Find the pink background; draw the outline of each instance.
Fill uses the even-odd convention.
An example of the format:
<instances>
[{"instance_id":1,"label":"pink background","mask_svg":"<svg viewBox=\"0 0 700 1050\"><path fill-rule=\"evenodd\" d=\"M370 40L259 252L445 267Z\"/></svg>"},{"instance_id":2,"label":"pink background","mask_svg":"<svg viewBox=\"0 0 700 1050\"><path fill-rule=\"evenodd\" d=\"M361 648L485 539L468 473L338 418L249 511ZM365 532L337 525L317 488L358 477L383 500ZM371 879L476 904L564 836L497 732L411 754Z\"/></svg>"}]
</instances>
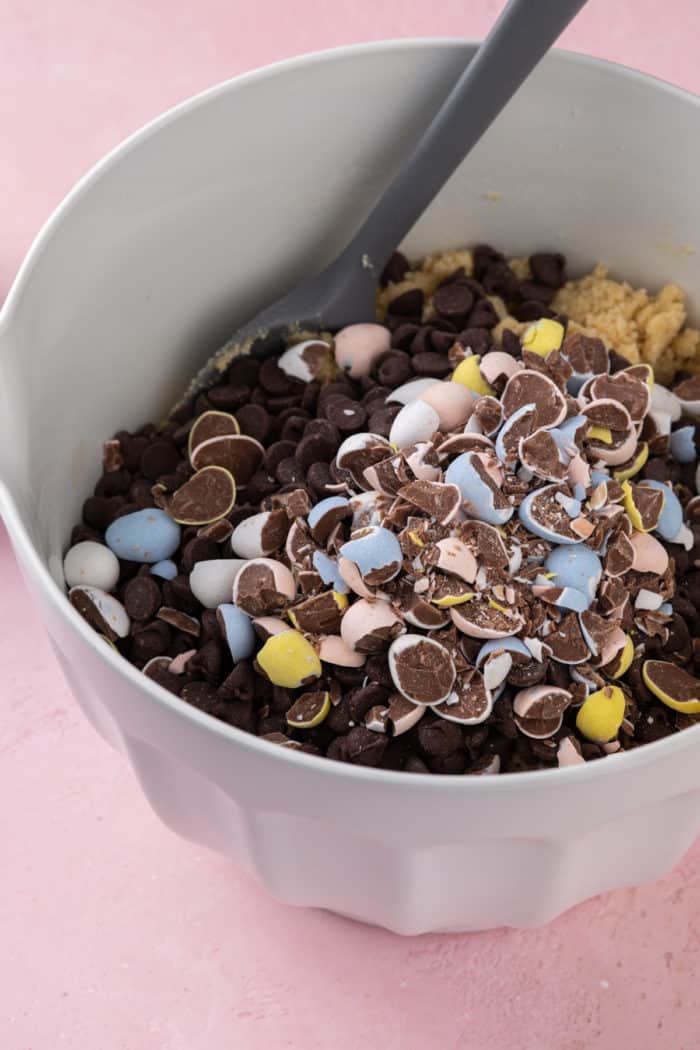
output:
<instances>
[{"instance_id":1,"label":"pink background","mask_svg":"<svg viewBox=\"0 0 700 1050\"><path fill-rule=\"evenodd\" d=\"M104 746L78 714L21 583L6 537L0 526L0 842L0 1046L5 1050L244 1050L385 1048L459 1050L616 1050L620 1047L696 1050L699 1042L700 844L671 876L653 887L614 893L578 907L544 930L403 939L319 913L294 911L273 902L236 868L171 836L147 809L123 760ZM0 301L36 231L79 175L120 139L168 106L224 78L293 54L354 41L421 35L481 36L501 5L500 0L333 0L197 0L3 0L0 4ZM700 92L700 8L694 0L592 0L563 40L567 47L628 63Z\"/></svg>"}]
</instances>

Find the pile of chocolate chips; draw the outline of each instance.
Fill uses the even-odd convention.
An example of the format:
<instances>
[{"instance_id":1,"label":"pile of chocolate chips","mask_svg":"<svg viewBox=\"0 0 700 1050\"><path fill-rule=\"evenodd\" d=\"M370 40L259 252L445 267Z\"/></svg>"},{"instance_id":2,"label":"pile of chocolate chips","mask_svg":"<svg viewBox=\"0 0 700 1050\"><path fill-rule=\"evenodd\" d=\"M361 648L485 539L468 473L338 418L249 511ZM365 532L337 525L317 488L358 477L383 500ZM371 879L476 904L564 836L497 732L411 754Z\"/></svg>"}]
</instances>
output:
<instances>
[{"instance_id":1,"label":"pile of chocolate chips","mask_svg":"<svg viewBox=\"0 0 700 1050\"><path fill-rule=\"evenodd\" d=\"M588 761L668 735L696 722L694 673L700 668L700 503L696 495L697 424L681 410L700 400L699 380L679 375L677 388L652 404L649 375L594 339L566 332L567 321L548 305L566 278L563 256L543 253L530 256L532 279L520 281L499 251L477 246L472 274L456 271L433 293L431 319L424 320L424 293L416 288L391 301L384 325L350 326L331 345L315 338L267 360L235 358L217 385L173 413L166 424L119 432L105 444L104 472L72 533L68 557L80 561L80 545L92 540L118 555L118 578L111 587L88 575L67 577L73 604L128 660L188 704L274 743L352 763L415 772L449 774L519 771ZM535 323L522 339L507 329L495 343L496 295L515 319ZM163 514L158 538L139 532L144 510ZM384 283L402 280L409 263L396 253L383 275ZM591 693L603 707L580 717ZM679 503L684 523L666 521Z\"/></svg>"}]
</instances>

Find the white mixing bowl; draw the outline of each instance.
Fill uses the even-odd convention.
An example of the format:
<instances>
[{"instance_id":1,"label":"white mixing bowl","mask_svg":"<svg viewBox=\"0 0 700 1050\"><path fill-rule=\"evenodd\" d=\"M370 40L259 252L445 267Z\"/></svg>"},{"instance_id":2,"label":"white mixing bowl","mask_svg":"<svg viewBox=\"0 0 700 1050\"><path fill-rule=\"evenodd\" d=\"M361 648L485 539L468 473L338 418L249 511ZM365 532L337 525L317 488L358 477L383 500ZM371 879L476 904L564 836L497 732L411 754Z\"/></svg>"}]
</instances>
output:
<instances>
[{"instance_id":1,"label":"white mixing bowl","mask_svg":"<svg viewBox=\"0 0 700 1050\"><path fill-rule=\"evenodd\" d=\"M0 315L0 507L25 576L77 700L100 735L127 755L153 808L174 831L237 860L283 902L319 906L406 933L540 924L593 893L657 878L680 858L700 829L700 726L638 750L578 768L494 777L424 776L353 767L279 748L216 721L163 691L103 643L68 604L61 585L61 553L99 470L102 439L117 429L158 417L202 360L235 326L299 278L319 268L342 246L403 158L474 48L456 41L418 41L354 47L295 60L236 79L174 109L126 142L88 174L53 215L32 247ZM585 58L555 52L543 63L413 231L405 248L412 255L485 239L520 254L539 247L567 251L574 272L602 258L619 273L650 285L674 279L691 291L700 285L700 257L682 246L700 244L700 107L696 98L636 73Z\"/></svg>"}]
</instances>

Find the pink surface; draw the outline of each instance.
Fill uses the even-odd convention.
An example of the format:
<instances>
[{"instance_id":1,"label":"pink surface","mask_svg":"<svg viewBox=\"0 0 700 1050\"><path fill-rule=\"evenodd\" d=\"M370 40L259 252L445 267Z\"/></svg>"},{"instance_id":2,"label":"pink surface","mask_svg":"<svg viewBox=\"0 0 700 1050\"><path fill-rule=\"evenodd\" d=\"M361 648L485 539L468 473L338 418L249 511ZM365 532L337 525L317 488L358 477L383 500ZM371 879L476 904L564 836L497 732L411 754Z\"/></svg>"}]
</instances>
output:
<instances>
[{"instance_id":1,"label":"pink surface","mask_svg":"<svg viewBox=\"0 0 700 1050\"><path fill-rule=\"evenodd\" d=\"M0 842L0 1047L4 1050L262 1050L360 1047L531 1050L695 1049L698 1045L700 919L700 845L671 876L654 887L614 893L579 907L542 931L402 939L320 913L299 912L274 903L233 866L172 837L148 810L123 760L107 749L80 717L26 596L4 533L0 530ZM0 173L0 300L39 226L78 176L113 144L167 106L221 79L285 56L359 40L426 35L480 36L501 4L495 0L444 0L439 6L411 0L261 0L253 6L237 0L119 0L56 0L37 4L6 0L0 6L0 123L3 145ZM625 62L700 92L697 50L700 16L695 0L592 0L564 39L565 46Z\"/></svg>"}]
</instances>

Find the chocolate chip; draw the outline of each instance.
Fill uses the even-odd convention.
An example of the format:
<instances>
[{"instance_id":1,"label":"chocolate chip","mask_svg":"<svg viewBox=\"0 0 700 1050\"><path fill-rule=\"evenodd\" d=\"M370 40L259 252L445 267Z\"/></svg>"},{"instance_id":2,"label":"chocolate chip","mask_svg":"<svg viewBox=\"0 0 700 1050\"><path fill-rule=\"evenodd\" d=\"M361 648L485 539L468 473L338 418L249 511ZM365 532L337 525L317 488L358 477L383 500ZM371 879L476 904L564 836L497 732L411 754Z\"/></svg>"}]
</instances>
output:
<instances>
[{"instance_id":1,"label":"chocolate chip","mask_svg":"<svg viewBox=\"0 0 700 1050\"><path fill-rule=\"evenodd\" d=\"M375 767L380 765L388 741L384 735L375 733L362 726L356 726L350 730L345 739L345 746L346 760L353 764Z\"/></svg>"},{"instance_id":2,"label":"chocolate chip","mask_svg":"<svg viewBox=\"0 0 700 1050\"><path fill-rule=\"evenodd\" d=\"M339 396L328 399L324 404L324 412L329 422L336 426L341 433L354 433L362 430L367 418L367 414L363 405L346 397Z\"/></svg>"},{"instance_id":3,"label":"chocolate chip","mask_svg":"<svg viewBox=\"0 0 700 1050\"><path fill-rule=\"evenodd\" d=\"M299 411L293 408L294 414L287 417L284 421L281 433L281 440L291 441L297 444L303 436L308 419L306 415L295 414Z\"/></svg>"},{"instance_id":4,"label":"chocolate chip","mask_svg":"<svg viewBox=\"0 0 700 1050\"><path fill-rule=\"evenodd\" d=\"M413 378L414 371L410 356L406 353L396 349L385 354L377 368L377 378L382 385L393 389Z\"/></svg>"},{"instance_id":5,"label":"chocolate chip","mask_svg":"<svg viewBox=\"0 0 700 1050\"><path fill-rule=\"evenodd\" d=\"M195 537L185 544L182 551L182 567L185 572L189 573L197 562L205 560L211 560L219 557L219 548L216 542L199 537Z\"/></svg>"},{"instance_id":6,"label":"chocolate chip","mask_svg":"<svg viewBox=\"0 0 700 1050\"><path fill-rule=\"evenodd\" d=\"M280 461L277 466L275 472L275 476L281 485L297 484L304 481L305 477L305 472L293 455Z\"/></svg>"},{"instance_id":7,"label":"chocolate chip","mask_svg":"<svg viewBox=\"0 0 700 1050\"><path fill-rule=\"evenodd\" d=\"M294 456L296 449L296 443L288 441L277 441L268 447L265 453L264 460L264 467L269 473L274 474L278 466L283 460Z\"/></svg>"},{"instance_id":8,"label":"chocolate chip","mask_svg":"<svg viewBox=\"0 0 700 1050\"><path fill-rule=\"evenodd\" d=\"M432 351L426 351L413 355L412 362L414 371L417 376L427 377L444 378L452 371L452 367L449 361L445 355Z\"/></svg>"},{"instance_id":9,"label":"chocolate chip","mask_svg":"<svg viewBox=\"0 0 700 1050\"><path fill-rule=\"evenodd\" d=\"M533 301L547 305L554 299L555 289L543 284L539 284L534 281L525 280L520 282L520 294L523 299L529 301Z\"/></svg>"},{"instance_id":10,"label":"chocolate chip","mask_svg":"<svg viewBox=\"0 0 700 1050\"><path fill-rule=\"evenodd\" d=\"M94 495L100 497L111 497L128 493L131 483L131 473L125 469L121 468L107 472L99 479L95 486Z\"/></svg>"},{"instance_id":11,"label":"chocolate chip","mask_svg":"<svg viewBox=\"0 0 700 1050\"><path fill-rule=\"evenodd\" d=\"M209 392L209 399L213 408L220 411L233 412L245 405L249 402L251 391L247 385L241 384L229 384L231 385L213 387Z\"/></svg>"},{"instance_id":12,"label":"chocolate chip","mask_svg":"<svg viewBox=\"0 0 700 1050\"><path fill-rule=\"evenodd\" d=\"M279 367L275 358L269 357L263 361L260 368L258 377L260 386L264 389L267 394L277 397L285 395L289 393L292 385L291 381L288 377Z\"/></svg>"},{"instance_id":13,"label":"chocolate chip","mask_svg":"<svg viewBox=\"0 0 700 1050\"><path fill-rule=\"evenodd\" d=\"M565 256L559 253L535 253L529 257L530 270L535 281L552 289L559 289L566 281L566 261Z\"/></svg>"},{"instance_id":14,"label":"chocolate chip","mask_svg":"<svg viewBox=\"0 0 700 1050\"><path fill-rule=\"evenodd\" d=\"M473 250L472 255L474 276L477 280L481 281L488 268L495 264L503 263L505 260L505 256L488 244L479 244Z\"/></svg>"},{"instance_id":15,"label":"chocolate chip","mask_svg":"<svg viewBox=\"0 0 700 1050\"><path fill-rule=\"evenodd\" d=\"M457 319L463 319L470 311L474 303L474 296L469 287L458 281L441 285L435 292L433 298L433 305L438 314L443 317Z\"/></svg>"},{"instance_id":16,"label":"chocolate chip","mask_svg":"<svg viewBox=\"0 0 700 1050\"><path fill-rule=\"evenodd\" d=\"M143 624L131 624L132 642L131 646L132 658L138 663L142 663L156 656L166 653L170 646L172 638L172 632L169 626L163 621L156 620Z\"/></svg>"},{"instance_id":17,"label":"chocolate chip","mask_svg":"<svg viewBox=\"0 0 700 1050\"><path fill-rule=\"evenodd\" d=\"M391 301L387 308L388 314L395 316L417 318L421 318L424 301L424 292L420 289L417 288L406 291Z\"/></svg>"},{"instance_id":18,"label":"chocolate chip","mask_svg":"<svg viewBox=\"0 0 700 1050\"><path fill-rule=\"evenodd\" d=\"M381 274L379 284L385 286L390 283L397 283L403 280L410 268L410 264L404 255L398 251L394 251L387 262Z\"/></svg>"},{"instance_id":19,"label":"chocolate chip","mask_svg":"<svg viewBox=\"0 0 700 1050\"><path fill-rule=\"evenodd\" d=\"M468 319L468 326L471 328L491 329L497 324L499 319L495 309L489 300L485 299L477 302L470 313Z\"/></svg>"},{"instance_id":20,"label":"chocolate chip","mask_svg":"<svg viewBox=\"0 0 700 1050\"><path fill-rule=\"evenodd\" d=\"M153 576L135 576L127 583L124 593L124 605L127 612L132 619L141 621L151 619L156 613L161 604L161 591Z\"/></svg>"},{"instance_id":21,"label":"chocolate chip","mask_svg":"<svg viewBox=\"0 0 700 1050\"><path fill-rule=\"evenodd\" d=\"M506 262L498 262L488 266L480 279L487 295L497 295L506 300L510 300L517 296L519 289L519 282L517 276Z\"/></svg>"},{"instance_id":22,"label":"chocolate chip","mask_svg":"<svg viewBox=\"0 0 700 1050\"><path fill-rule=\"evenodd\" d=\"M235 357L231 362L227 371L227 383L234 385L244 385L252 388L257 385L261 362L260 358L246 354Z\"/></svg>"},{"instance_id":23,"label":"chocolate chip","mask_svg":"<svg viewBox=\"0 0 700 1050\"><path fill-rule=\"evenodd\" d=\"M312 462L309 466L305 468L307 472L306 478L308 483L316 494L321 497L328 496L327 486L332 483L330 468L326 462Z\"/></svg>"},{"instance_id":24,"label":"chocolate chip","mask_svg":"<svg viewBox=\"0 0 700 1050\"><path fill-rule=\"evenodd\" d=\"M392 347L405 351L409 350L412 344L414 338L419 329L419 325L408 322L405 322L396 327L392 334Z\"/></svg>"}]
</instances>

